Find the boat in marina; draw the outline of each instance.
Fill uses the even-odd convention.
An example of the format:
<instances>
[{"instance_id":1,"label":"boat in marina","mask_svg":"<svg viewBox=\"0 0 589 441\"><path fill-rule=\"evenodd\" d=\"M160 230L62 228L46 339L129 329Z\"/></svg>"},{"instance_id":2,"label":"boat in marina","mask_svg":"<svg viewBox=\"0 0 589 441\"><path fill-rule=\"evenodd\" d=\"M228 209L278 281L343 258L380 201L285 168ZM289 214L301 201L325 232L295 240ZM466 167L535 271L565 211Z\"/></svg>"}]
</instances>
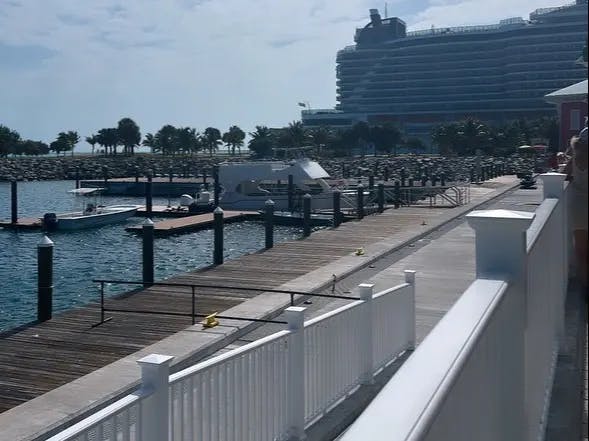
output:
<instances>
[{"instance_id":1,"label":"boat in marina","mask_svg":"<svg viewBox=\"0 0 589 441\"><path fill-rule=\"evenodd\" d=\"M219 180L221 188L220 203L221 208L231 210L243 210L254 211L263 209L266 201L270 199L274 202L276 211L284 211L289 210L289 174L293 177L293 192L292 197L293 211L301 211L303 194L308 194L312 195L311 206L312 211L333 209L333 192L336 188L343 190L328 183L329 175L318 162L307 159L299 159L290 161L265 161L241 163L222 163L219 167ZM353 200L343 191L341 201L343 207L353 204Z\"/></svg>"},{"instance_id":2,"label":"boat in marina","mask_svg":"<svg viewBox=\"0 0 589 441\"><path fill-rule=\"evenodd\" d=\"M76 230L97 227L124 221L135 214L137 210L142 205L114 205L104 206L99 203L98 198L101 194L102 188L80 188L68 191L78 196L94 197L94 202L86 202L82 210L63 213L45 213L41 219L44 228L48 230Z\"/></svg>"}]
</instances>

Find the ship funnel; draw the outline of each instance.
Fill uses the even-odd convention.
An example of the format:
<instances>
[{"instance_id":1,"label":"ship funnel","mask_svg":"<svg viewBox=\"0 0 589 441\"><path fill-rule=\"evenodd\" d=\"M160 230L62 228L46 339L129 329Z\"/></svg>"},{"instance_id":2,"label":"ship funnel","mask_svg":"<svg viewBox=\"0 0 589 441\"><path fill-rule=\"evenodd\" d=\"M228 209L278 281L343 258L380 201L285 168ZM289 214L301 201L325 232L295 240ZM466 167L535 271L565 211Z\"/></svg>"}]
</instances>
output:
<instances>
[{"instance_id":1,"label":"ship funnel","mask_svg":"<svg viewBox=\"0 0 589 441\"><path fill-rule=\"evenodd\" d=\"M379 26L382 24L381 16L380 15L378 11L378 9L370 9L369 12L370 12L370 16L371 22L374 27Z\"/></svg>"}]
</instances>

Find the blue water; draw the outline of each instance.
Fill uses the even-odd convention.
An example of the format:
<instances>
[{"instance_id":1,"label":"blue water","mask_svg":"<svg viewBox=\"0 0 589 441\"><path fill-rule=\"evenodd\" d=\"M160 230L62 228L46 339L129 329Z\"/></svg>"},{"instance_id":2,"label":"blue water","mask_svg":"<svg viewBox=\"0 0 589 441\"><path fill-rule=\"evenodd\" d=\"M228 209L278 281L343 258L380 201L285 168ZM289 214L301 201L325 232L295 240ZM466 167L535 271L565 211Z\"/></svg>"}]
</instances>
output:
<instances>
[{"instance_id":1,"label":"blue water","mask_svg":"<svg viewBox=\"0 0 589 441\"><path fill-rule=\"evenodd\" d=\"M143 218L132 218L125 222L94 229L69 232L52 232L47 234L54 243L54 311L61 311L97 300L99 293L97 284L91 282L93 278L132 280L141 280L141 236L124 231L126 226L143 222ZM0 229L0 332L36 319L37 246L44 233L40 231L13 231ZM155 239L155 278L160 280L172 275L212 264L213 242L212 230ZM19 217L39 217L45 212L63 212L80 209L82 199L66 192L74 187L73 181L52 181L48 182L23 182L18 185L19 207ZM263 249L264 244L264 227L262 223L249 221L225 225L225 260ZM0 219L10 219L10 183L0 182ZM301 233L297 228L276 226L275 231L275 243L299 238ZM124 203L143 204L144 200L140 198L105 196L102 202L106 205ZM168 199L154 197L154 205L167 205ZM114 294L124 288L109 287L109 294Z\"/></svg>"}]
</instances>

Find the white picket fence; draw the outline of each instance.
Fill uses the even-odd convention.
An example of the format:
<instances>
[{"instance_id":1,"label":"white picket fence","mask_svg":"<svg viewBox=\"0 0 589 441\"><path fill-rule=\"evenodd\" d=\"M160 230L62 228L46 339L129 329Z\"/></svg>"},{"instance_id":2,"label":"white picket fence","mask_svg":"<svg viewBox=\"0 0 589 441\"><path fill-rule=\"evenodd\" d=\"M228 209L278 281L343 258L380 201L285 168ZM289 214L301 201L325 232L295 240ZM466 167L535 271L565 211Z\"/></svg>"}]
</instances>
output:
<instances>
[{"instance_id":1,"label":"white picket fence","mask_svg":"<svg viewBox=\"0 0 589 441\"><path fill-rule=\"evenodd\" d=\"M345 434L341 437L341 441L355 441L359 439L386 439L392 441L494 441L501 440L534 441L543 439L559 341L563 333L564 305L568 280L568 257L571 238L567 215L568 188L563 175L551 173L542 175L544 189L544 200L534 213L500 210L472 212L467 217L476 234L476 256L477 278Z\"/></svg>"},{"instance_id":2,"label":"white picket fence","mask_svg":"<svg viewBox=\"0 0 589 441\"><path fill-rule=\"evenodd\" d=\"M289 328L171 375L168 370L172 357L154 354L139 360L142 371L141 387L136 393L129 395L51 438L50 441L178 441L195 440L252 441L302 439L306 428L351 394L362 384L370 384L375 374L406 350L413 347L415 338L415 275L413 271L405 271L405 283L373 295L373 285L363 284L359 287L360 299L304 323L304 308L292 307L285 310Z\"/></svg>"}]
</instances>

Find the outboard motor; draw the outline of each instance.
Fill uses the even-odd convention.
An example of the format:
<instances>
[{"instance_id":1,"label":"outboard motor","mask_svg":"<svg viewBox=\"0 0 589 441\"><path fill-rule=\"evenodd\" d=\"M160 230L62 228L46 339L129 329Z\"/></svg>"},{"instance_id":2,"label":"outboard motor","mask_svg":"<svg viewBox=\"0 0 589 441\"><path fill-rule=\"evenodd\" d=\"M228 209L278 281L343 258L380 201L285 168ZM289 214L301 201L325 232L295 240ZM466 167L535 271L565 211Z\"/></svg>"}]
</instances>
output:
<instances>
[{"instance_id":1,"label":"outboard motor","mask_svg":"<svg viewBox=\"0 0 589 441\"><path fill-rule=\"evenodd\" d=\"M57 229L58 220L57 217L56 213L45 213L43 217L43 225L46 230L53 230Z\"/></svg>"},{"instance_id":2,"label":"outboard motor","mask_svg":"<svg viewBox=\"0 0 589 441\"><path fill-rule=\"evenodd\" d=\"M180 206L189 206L195 201L193 197L187 194L182 194L180 197Z\"/></svg>"}]
</instances>

